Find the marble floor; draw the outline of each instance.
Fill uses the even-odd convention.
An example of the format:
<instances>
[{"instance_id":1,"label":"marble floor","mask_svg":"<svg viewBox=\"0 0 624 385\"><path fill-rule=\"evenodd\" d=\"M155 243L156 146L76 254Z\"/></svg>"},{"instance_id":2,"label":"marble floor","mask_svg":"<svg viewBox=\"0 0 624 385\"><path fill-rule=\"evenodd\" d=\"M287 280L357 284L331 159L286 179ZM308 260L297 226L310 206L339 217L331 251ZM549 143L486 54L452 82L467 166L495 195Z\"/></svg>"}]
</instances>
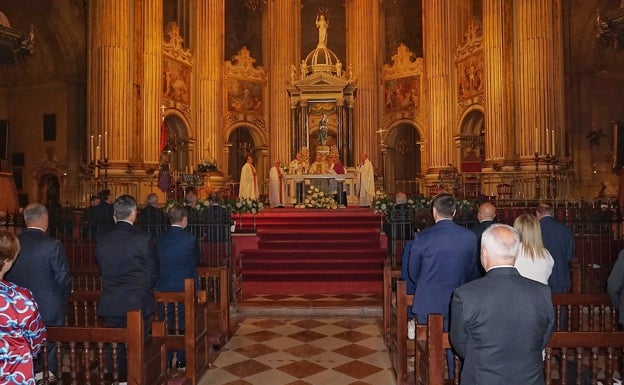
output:
<instances>
[{"instance_id":1,"label":"marble floor","mask_svg":"<svg viewBox=\"0 0 624 385\"><path fill-rule=\"evenodd\" d=\"M212 367L198 385L303 385L310 384L337 385L394 384L394 378L386 349L380 331L381 318L377 316L363 316L361 311L369 306L369 313L377 313L380 298L368 296L295 296L290 295L277 298L257 297L244 299L241 303L241 317L238 321L234 335L217 356Z\"/></svg>"}]
</instances>

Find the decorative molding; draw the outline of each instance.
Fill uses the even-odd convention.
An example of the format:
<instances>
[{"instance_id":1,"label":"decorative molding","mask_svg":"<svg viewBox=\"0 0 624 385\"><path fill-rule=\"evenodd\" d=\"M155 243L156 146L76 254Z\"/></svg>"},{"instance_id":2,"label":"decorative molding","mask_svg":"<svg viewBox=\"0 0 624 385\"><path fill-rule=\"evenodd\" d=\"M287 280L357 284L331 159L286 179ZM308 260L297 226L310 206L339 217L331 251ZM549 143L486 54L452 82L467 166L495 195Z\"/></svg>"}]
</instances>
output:
<instances>
[{"instance_id":1,"label":"decorative molding","mask_svg":"<svg viewBox=\"0 0 624 385\"><path fill-rule=\"evenodd\" d=\"M163 53L192 67L192 52L183 46L184 38L180 34L177 22L171 22L165 31L165 38L163 44Z\"/></svg>"},{"instance_id":2,"label":"decorative molding","mask_svg":"<svg viewBox=\"0 0 624 385\"><path fill-rule=\"evenodd\" d=\"M408 47L402 44L397 49L397 53L392 56L393 65L385 64L382 68L382 80L385 80L423 74L424 63L422 58L415 58L413 53L409 49Z\"/></svg>"},{"instance_id":3,"label":"decorative molding","mask_svg":"<svg viewBox=\"0 0 624 385\"><path fill-rule=\"evenodd\" d=\"M457 46L455 56L457 61L461 60L461 59L471 55L475 52L483 48L483 34L479 19L476 17L468 17L467 25L463 37L462 43Z\"/></svg>"},{"instance_id":4,"label":"decorative molding","mask_svg":"<svg viewBox=\"0 0 624 385\"><path fill-rule=\"evenodd\" d=\"M383 124L382 127L387 128L397 120L405 119L424 121L425 112L422 107L424 104L424 88L423 81L424 63L422 58L416 58L406 45L402 44L397 49L397 53L392 56L393 65L384 65L382 68L382 84L384 95L384 112L382 120Z\"/></svg>"},{"instance_id":5,"label":"decorative molding","mask_svg":"<svg viewBox=\"0 0 624 385\"><path fill-rule=\"evenodd\" d=\"M246 47L242 47L236 55L234 55L231 61L226 61L224 67L224 75L226 78L233 77L244 80L266 82L267 78L265 67L258 67L254 66L256 59L250 56L250 52Z\"/></svg>"},{"instance_id":6,"label":"decorative molding","mask_svg":"<svg viewBox=\"0 0 624 385\"><path fill-rule=\"evenodd\" d=\"M474 100L484 95L484 68L483 35L479 19L475 17L469 17L464 35L463 42L456 47L455 59L457 78L458 108L458 116L461 116L467 107L472 104Z\"/></svg>"}]
</instances>

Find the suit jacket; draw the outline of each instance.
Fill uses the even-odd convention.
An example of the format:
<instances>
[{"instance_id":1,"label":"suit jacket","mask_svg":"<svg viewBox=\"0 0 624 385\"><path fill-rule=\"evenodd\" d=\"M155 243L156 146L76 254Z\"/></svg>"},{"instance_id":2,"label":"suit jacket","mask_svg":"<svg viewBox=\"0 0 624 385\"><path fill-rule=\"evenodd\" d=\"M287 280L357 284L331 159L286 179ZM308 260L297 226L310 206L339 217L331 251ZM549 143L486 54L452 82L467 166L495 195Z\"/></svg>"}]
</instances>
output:
<instances>
[{"instance_id":1,"label":"suit jacket","mask_svg":"<svg viewBox=\"0 0 624 385\"><path fill-rule=\"evenodd\" d=\"M212 205L207 208L204 208L201 212L201 223L204 224L204 239L209 242L220 243L228 242L228 234L230 231L230 226L232 222L230 218L230 214L228 209L219 205Z\"/></svg>"},{"instance_id":2,"label":"suit jacket","mask_svg":"<svg viewBox=\"0 0 624 385\"><path fill-rule=\"evenodd\" d=\"M451 308L450 340L454 349L464 360L461 377L461 385L516 385L544 385L544 376L542 351L548 342L554 330L554 311L548 286L521 276L514 267L498 267L488 271L485 277L466 284L454 291Z\"/></svg>"},{"instance_id":3,"label":"suit jacket","mask_svg":"<svg viewBox=\"0 0 624 385\"><path fill-rule=\"evenodd\" d=\"M479 223L472 229L475 234L477 238L477 267L479 274L481 277L485 275L485 271L482 265L480 260L481 240L482 235L485 230L495 222L492 220L484 220Z\"/></svg>"},{"instance_id":4,"label":"suit jacket","mask_svg":"<svg viewBox=\"0 0 624 385\"><path fill-rule=\"evenodd\" d=\"M472 279L475 275L476 268L477 244L475 233L456 224L451 220L440 220L433 226L415 234L410 253L408 265L409 276L415 284L414 298L412 311L416 317L418 323L425 324L429 313L438 313L443 314L446 326L448 320L449 306L453 290Z\"/></svg>"},{"instance_id":5,"label":"suit jacket","mask_svg":"<svg viewBox=\"0 0 624 385\"><path fill-rule=\"evenodd\" d=\"M98 307L98 315L106 317L125 317L128 309L141 309L144 316L153 313L155 309L155 302L153 290L154 285L159 275L159 264L153 237L148 233L133 226L129 223L124 221L118 221L116 225L109 231L100 235L97 240L95 254L102 277L102 290Z\"/></svg>"},{"instance_id":6,"label":"suit jacket","mask_svg":"<svg viewBox=\"0 0 624 385\"><path fill-rule=\"evenodd\" d=\"M617 259L607 280L607 291L614 306L618 309L619 315L619 323L624 325L624 250L620 251Z\"/></svg>"},{"instance_id":7,"label":"suit jacket","mask_svg":"<svg viewBox=\"0 0 624 385\"><path fill-rule=\"evenodd\" d=\"M555 263L549 279L549 285L553 293L566 293L570 290L571 283L569 267L569 263L574 255L574 240L572 230L567 226L550 216L547 216L540 219L542 237L545 248L551 253Z\"/></svg>"},{"instance_id":8,"label":"suit jacket","mask_svg":"<svg viewBox=\"0 0 624 385\"><path fill-rule=\"evenodd\" d=\"M20 286L28 288L32 292L45 325L50 326L63 326L67 309L67 300L71 293L71 275L66 256L65 250L60 240L51 237L41 230L34 228L27 228L18 236L20 244L20 252L13 266L6 276L6 280L10 281Z\"/></svg>"},{"instance_id":9,"label":"suit jacket","mask_svg":"<svg viewBox=\"0 0 624 385\"><path fill-rule=\"evenodd\" d=\"M109 230L113 227L115 223L114 218L114 210L113 205L103 201L97 205L92 207L90 212L91 216L91 224L95 229L95 234L96 236L105 232Z\"/></svg>"},{"instance_id":10,"label":"suit jacket","mask_svg":"<svg viewBox=\"0 0 624 385\"><path fill-rule=\"evenodd\" d=\"M172 226L157 238L156 245L157 252L160 265L160 275L156 283L155 290L164 291L184 291L184 280L187 278L194 278L197 287L198 281L198 277L196 268L200 260L200 252L197 238L189 233L184 228L177 226Z\"/></svg>"},{"instance_id":11,"label":"suit jacket","mask_svg":"<svg viewBox=\"0 0 624 385\"><path fill-rule=\"evenodd\" d=\"M143 208L142 208L138 214L138 219L137 221L139 225L152 225L167 224L167 217L163 210L157 207L151 205L147 205Z\"/></svg>"}]
</instances>

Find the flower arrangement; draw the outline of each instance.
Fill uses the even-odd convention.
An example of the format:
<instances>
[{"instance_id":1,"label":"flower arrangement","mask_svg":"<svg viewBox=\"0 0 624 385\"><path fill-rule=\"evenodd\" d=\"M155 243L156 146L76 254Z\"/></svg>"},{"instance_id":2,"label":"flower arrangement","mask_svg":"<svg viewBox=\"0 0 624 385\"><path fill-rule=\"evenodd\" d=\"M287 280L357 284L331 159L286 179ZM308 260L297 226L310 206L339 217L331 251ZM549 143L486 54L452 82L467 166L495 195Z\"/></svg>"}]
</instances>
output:
<instances>
[{"instance_id":1,"label":"flower arrangement","mask_svg":"<svg viewBox=\"0 0 624 385\"><path fill-rule=\"evenodd\" d=\"M380 213L384 212L392 207L394 203L391 197L386 194L384 190L377 190L373 199L371 205L375 213Z\"/></svg>"},{"instance_id":2,"label":"flower arrangement","mask_svg":"<svg viewBox=\"0 0 624 385\"><path fill-rule=\"evenodd\" d=\"M256 214L264 209L264 203L256 199L241 199L234 202L232 202L227 205L231 212L235 212L240 214L245 213L251 213Z\"/></svg>"},{"instance_id":3,"label":"flower arrangement","mask_svg":"<svg viewBox=\"0 0 624 385\"><path fill-rule=\"evenodd\" d=\"M168 213L171 208L176 205L183 206L189 206L199 211L209 207L210 203L207 201L196 201L194 205L190 205L185 202L186 201L180 200L169 200L165 206L164 209L165 213Z\"/></svg>"},{"instance_id":4,"label":"flower arrangement","mask_svg":"<svg viewBox=\"0 0 624 385\"><path fill-rule=\"evenodd\" d=\"M330 194L322 190L315 186L310 186L307 191L306 196L303 203L305 208L318 209L337 209L337 203Z\"/></svg>"},{"instance_id":5,"label":"flower arrangement","mask_svg":"<svg viewBox=\"0 0 624 385\"><path fill-rule=\"evenodd\" d=\"M197 171L200 172L214 172L218 171L219 167L217 162L216 159L204 159L204 160L197 164Z\"/></svg>"}]
</instances>

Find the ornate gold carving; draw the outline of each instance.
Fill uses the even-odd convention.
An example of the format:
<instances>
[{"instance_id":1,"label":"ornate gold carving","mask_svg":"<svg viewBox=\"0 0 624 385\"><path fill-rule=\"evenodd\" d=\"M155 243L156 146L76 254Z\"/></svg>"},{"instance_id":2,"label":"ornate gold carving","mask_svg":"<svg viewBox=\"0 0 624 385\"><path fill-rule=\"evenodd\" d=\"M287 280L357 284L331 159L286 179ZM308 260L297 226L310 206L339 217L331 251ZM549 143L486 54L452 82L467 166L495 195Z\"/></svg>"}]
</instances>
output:
<instances>
[{"instance_id":1,"label":"ornate gold carving","mask_svg":"<svg viewBox=\"0 0 624 385\"><path fill-rule=\"evenodd\" d=\"M256 60L250 56L250 52L246 47L242 47L238 54L234 55L231 61L225 61L224 75L227 77L236 77L245 80L252 80L266 82L267 78L264 67L255 67L254 64Z\"/></svg>"},{"instance_id":2,"label":"ornate gold carving","mask_svg":"<svg viewBox=\"0 0 624 385\"><path fill-rule=\"evenodd\" d=\"M180 34L179 27L176 22L171 22L167 27L165 34L165 38L163 44L163 53L176 59L192 67L192 55L191 51L183 46L184 38Z\"/></svg>"},{"instance_id":3,"label":"ornate gold carving","mask_svg":"<svg viewBox=\"0 0 624 385\"><path fill-rule=\"evenodd\" d=\"M456 59L457 80L459 107L460 116L467 107L474 103L475 96L484 94L484 68L483 37L479 19L475 17L469 17L464 35L463 42L457 46L455 55Z\"/></svg>"},{"instance_id":4,"label":"ornate gold carving","mask_svg":"<svg viewBox=\"0 0 624 385\"><path fill-rule=\"evenodd\" d=\"M414 57L413 53L402 43L397 49L397 53L392 56L393 65L384 65L382 69L382 79L384 90L384 108L383 127L389 127L394 121L404 119L416 120L417 119L424 120L423 101L423 70L424 66L423 59Z\"/></svg>"},{"instance_id":5,"label":"ornate gold carving","mask_svg":"<svg viewBox=\"0 0 624 385\"><path fill-rule=\"evenodd\" d=\"M382 79L384 80L414 75L422 75L423 71L423 58L415 58L413 53L409 49L408 47L402 44L397 48L397 53L392 56L393 65L389 65L385 64L382 68Z\"/></svg>"}]
</instances>

